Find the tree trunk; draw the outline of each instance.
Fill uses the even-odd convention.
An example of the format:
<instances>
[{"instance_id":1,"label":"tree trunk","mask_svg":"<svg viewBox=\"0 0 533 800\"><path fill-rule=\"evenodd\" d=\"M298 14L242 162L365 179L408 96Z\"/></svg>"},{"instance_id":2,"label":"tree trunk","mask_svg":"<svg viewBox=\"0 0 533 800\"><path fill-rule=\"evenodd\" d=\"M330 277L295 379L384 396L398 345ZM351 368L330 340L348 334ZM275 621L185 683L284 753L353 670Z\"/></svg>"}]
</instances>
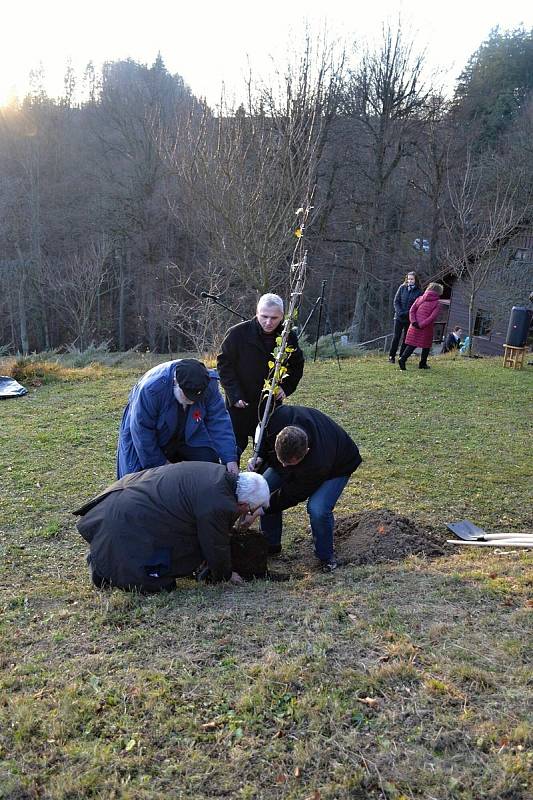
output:
<instances>
[{"instance_id":1,"label":"tree trunk","mask_svg":"<svg viewBox=\"0 0 533 800\"><path fill-rule=\"evenodd\" d=\"M118 350L123 353L126 349L126 327L125 323L127 300L127 277L129 273L128 254L123 246L120 253L119 278L118 318L117 322L118 342Z\"/></svg>"},{"instance_id":2,"label":"tree trunk","mask_svg":"<svg viewBox=\"0 0 533 800\"><path fill-rule=\"evenodd\" d=\"M368 299L370 288L366 272L361 278L357 292L357 294L352 321L351 330L351 338L354 343L359 343L362 339L364 330L365 314L366 306Z\"/></svg>"},{"instance_id":3,"label":"tree trunk","mask_svg":"<svg viewBox=\"0 0 533 800\"><path fill-rule=\"evenodd\" d=\"M20 334L21 350L24 356L29 353L29 345L27 327L27 322L26 299L25 295L26 273L25 265L21 261L21 273L18 290L19 323L20 327Z\"/></svg>"},{"instance_id":4,"label":"tree trunk","mask_svg":"<svg viewBox=\"0 0 533 800\"><path fill-rule=\"evenodd\" d=\"M468 357L472 357L473 340L474 318L474 306L476 294L474 291L472 291L469 298L468 315L468 334L469 338L468 353Z\"/></svg>"},{"instance_id":5,"label":"tree trunk","mask_svg":"<svg viewBox=\"0 0 533 800\"><path fill-rule=\"evenodd\" d=\"M126 350L125 337L125 300L126 290L124 277L121 269L119 281L119 292L118 315L118 349L122 352Z\"/></svg>"},{"instance_id":6,"label":"tree trunk","mask_svg":"<svg viewBox=\"0 0 533 800\"><path fill-rule=\"evenodd\" d=\"M42 296L42 293L40 293L41 310L41 314L42 334L44 341L44 349L48 351L51 349L51 342L46 301Z\"/></svg>"}]
</instances>

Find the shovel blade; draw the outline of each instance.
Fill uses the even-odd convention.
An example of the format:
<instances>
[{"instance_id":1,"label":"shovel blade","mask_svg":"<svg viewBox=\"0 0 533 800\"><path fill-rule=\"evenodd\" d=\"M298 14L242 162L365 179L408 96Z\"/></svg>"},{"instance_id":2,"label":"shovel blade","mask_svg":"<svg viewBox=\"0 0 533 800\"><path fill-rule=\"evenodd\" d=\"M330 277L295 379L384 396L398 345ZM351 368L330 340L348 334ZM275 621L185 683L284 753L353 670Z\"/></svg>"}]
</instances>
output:
<instances>
[{"instance_id":1,"label":"shovel blade","mask_svg":"<svg viewBox=\"0 0 533 800\"><path fill-rule=\"evenodd\" d=\"M446 523L447 528L452 531L455 535L464 540L471 541L482 539L487 535L484 529L479 527L469 520L465 519L457 522Z\"/></svg>"}]
</instances>

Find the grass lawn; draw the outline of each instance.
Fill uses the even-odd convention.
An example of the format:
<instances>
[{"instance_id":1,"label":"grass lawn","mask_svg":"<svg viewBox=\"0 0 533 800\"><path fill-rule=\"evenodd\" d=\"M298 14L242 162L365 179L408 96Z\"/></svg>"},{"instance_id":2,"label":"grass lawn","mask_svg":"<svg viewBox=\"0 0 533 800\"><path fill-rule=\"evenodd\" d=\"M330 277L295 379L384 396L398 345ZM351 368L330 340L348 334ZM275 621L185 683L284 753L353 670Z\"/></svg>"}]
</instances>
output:
<instances>
[{"instance_id":1,"label":"grass lawn","mask_svg":"<svg viewBox=\"0 0 533 800\"><path fill-rule=\"evenodd\" d=\"M100 593L90 587L85 562L86 545L76 531L70 511L113 480L117 428L129 388L140 373L131 369L93 368L58 375L21 398L0 403L0 798L16 800L219 798L355 799L524 800L533 796L531 657L531 553L463 547L430 562L415 556L399 563L342 568L330 576L305 571L286 584L258 582L241 587L201 587L187 580L170 596L143 597L119 592ZM377 356L344 361L309 364L294 401L324 410L346 427L359 445L364 460L337 506L338 516L366 509L390 509L441 531L446 521L468 518L490 531L533 528L531 437L533 369L503 370L500 359L433 358L431 371L419 371L413 358L405 374ZM285 548L308 525L304 506L286 514Z\"/></svg>"}]
</instances>

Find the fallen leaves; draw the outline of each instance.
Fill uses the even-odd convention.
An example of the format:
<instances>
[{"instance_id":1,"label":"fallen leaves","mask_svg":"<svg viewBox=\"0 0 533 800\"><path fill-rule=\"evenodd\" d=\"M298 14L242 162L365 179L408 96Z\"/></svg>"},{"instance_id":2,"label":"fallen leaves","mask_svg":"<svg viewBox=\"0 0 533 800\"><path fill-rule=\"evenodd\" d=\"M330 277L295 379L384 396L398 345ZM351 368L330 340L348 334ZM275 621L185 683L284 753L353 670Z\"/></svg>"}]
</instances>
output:
<instances>
[{"instance_id":1,"label":"fallen leaves","mask_svg":"<svg viewBox=\"0 0 533 800\"><path fill-rule=\"evenodd\" d=\"M378 708L381 702L379 698L371 697L357 697L357 701L371 708Z\"/></svg>"},{"instance_id":2,"label":"fallen leaves","mask_svg":"<svg viewBox=\"0 0 533 800\"><path fill-rule=\"evenodd\" d=\"M211 721L204 723L200 726L204 731L209 731L217 729L219 727L220 723L216 721L212 720Z\"/></svg>"}]
</instances>

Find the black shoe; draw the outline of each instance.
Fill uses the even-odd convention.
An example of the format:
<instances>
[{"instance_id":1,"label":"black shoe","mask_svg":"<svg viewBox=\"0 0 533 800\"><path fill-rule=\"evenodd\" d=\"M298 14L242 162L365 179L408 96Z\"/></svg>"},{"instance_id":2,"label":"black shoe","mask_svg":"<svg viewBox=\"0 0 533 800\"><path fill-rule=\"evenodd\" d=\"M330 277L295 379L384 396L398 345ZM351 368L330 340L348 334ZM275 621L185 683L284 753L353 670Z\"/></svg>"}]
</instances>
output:
<instances>
[{"instance_id":1,"label":"black shoe","mask_svg":"<svg viewBox=\"0 0 533 800\"><path fill-rule=\"evenodd\" d=\"M419 369L430 369L430 366L428 364L424 363L425 364L420 363L419 365Z\"/></svg>"},{"instance_id":2,"label":"black shoe","mask_svg":"<svg viewBox=\"0 0 533 800\"><path fill-rule=\"evenodd\" d=\"M406 369L405 361L404 361L400 358L398 362L398 367L399 365L400 370L405 371Z\"/></svg>"},{"instance_id":3,"label":"black shoe","mask_svg":"<svg viewBox=\"0 0 533 800\"><path fill-rule=\"evenodd\" d=\"M393 364L395 363L395 356L389 356L388 361Z\"/></svg>"},{"instance_id":4,"label":"black shoe","mask_svg":"<svg viewBox=\"0 0 533 800\"><path fill-rule=\"evenodd\" d=\"M325 573L332 573L337 569L339 565L335 556L333 556L326 560L321 561L321 571Z\"/></svg>"},{"instance_id":5,"label":"black shoe","mask_svg":"<svg viewBox=\"0 0 533 800\"><path fill-rule=\"evenodd\" d=\"M282 549L282 545L280 544L269 544L268 547L268 555L275 555L281 553Z\"/></svg>"}]
</instances>

